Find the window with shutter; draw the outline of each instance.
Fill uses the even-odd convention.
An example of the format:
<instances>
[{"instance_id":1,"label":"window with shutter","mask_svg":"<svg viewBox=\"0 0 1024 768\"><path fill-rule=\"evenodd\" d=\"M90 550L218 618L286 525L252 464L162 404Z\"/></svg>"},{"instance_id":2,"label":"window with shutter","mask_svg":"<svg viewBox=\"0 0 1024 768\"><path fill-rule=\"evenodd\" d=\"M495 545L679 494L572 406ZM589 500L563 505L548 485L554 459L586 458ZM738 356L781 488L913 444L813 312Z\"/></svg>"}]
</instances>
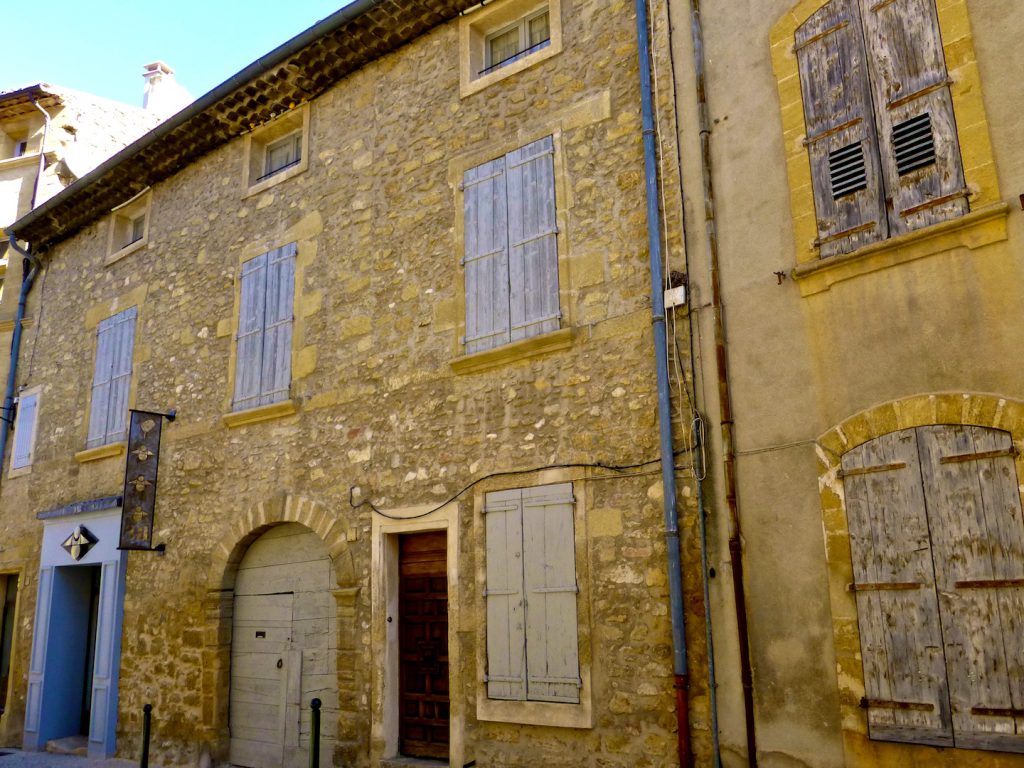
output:
<instances>
[{"instance_id":1,"label":"window with shutter","mask_svg":"<svg viewBox=\"0 0 1024 768\"><path fill-rule=\"evenodd\" d=\"M14 428L14 434L11 470L27 467L32 464L33 458L37 419L39 395L38 390L30 393L24 393L19 397L17 413Z\"/></svg>"},{"instance_id":2,"label":"window with shutter","mask_svg":"<svg viewBox=\"0 0 1024 768\"><path fill-rule=\"evenodd\" d=\"M579 667L574 526L574 502L571 483L487 493L485 505L486 522L487 684L489 698L548 702L579 703L581 682Z\"/></svg>"},{"instance_id":3,"label":"window with shutter","mask_svg":"<svg viewBox=\"0 0 1024 768\"><path fill-rule=\"evenodd\" d=\"M132 363L137 307L131 307L102 321L98 326L95 367L91 398L90 418L87 442L87 448L123 441L126 437L128 404L132 371Z\"/></svg>"},{"instance_id":4,"label":"window with shutter","mask_svg":"<svg viewBox=\"0 0 1024 768\"><path fill-rule=\"evenodd\" d=\"M871 738L968 748L1024 752L1024 570L1024 529L1012 441L1006 432L978 427L940 425L904 430L875 439L844 455L842 463L860 633L869 731Z\"/></svg>"},{"instance_id":5,"label":"window with shutter","mask_svg":"<svg viewBox=\"0 0 1024 768\"><path fill-rule=\"evenodd\" d=\"M296 244L292 243L244 262L241 269L238 331L236 339L236 366L233 404L235 410L244 410L288 399L290 389Z\"/></svg>"},{"instance_id":6,"label":"window with shutter","mask_svg":"<svg viewBox=\"0 0 1024 768\"><path fill-rule=\"evenodd\" d=\"M556 210L554 185L553 138L547 137L465 172L462 184L464 199L464 267L466 316L465 349L469 353L482 351L513 341L557 330L560 326Z\"/></svg>"},{"instance_id":7,"label":"window with shutter","mask_svg":"<svg viewBox=\"0 0 1024 768\"><path fill-rule=\"evenodd\" d=\"M948 80L934 0L830 0L796 30L794 48L797 54L821 257L850 252L866 244L958 216L967 211L967 202Z\"/></svg>"}]
</instances>

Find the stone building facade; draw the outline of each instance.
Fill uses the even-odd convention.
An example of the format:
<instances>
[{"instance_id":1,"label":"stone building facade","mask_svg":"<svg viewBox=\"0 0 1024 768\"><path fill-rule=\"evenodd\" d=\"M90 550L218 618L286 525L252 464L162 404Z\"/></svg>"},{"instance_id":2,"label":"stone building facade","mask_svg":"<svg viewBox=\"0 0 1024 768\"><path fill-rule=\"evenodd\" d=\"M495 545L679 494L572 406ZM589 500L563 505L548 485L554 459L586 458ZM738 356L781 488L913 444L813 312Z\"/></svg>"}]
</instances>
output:
<instances>
[{"instance_id":1,"label":"stone building facade","mask_svg":"<svg viewBox=\"0 0 1024 768\"><path fill-rule=\"evenodd\" d=\"M0 723L4 740L37 749L56 736L83 733L92 752L130 756L138 749L143 704L154 705L153 755L160 764L306 765L311 698L323 700L324 764L378 766L401 754L483 766L567 765L636 767L678 765L672 643L662 519L635 14L630 4L600 0L389 2L353 3L243 71L13 227L41 260L46 282L29 297L33 318L18 372L23 407L34 396L34 428L17 425L27 440L1 484L0 572L19 574L9 706ZM178 414L163 427L153 552L118 551L127 408ZM679 251L682 235L665 6L652 2L666 248ZM710 759L702 624L689 622L693 747L701 764ZM688 613L702 617L691 487L680 472Z\"/></svg>"},{"instance_id":2,"label":"stone building facade","mask_svg":"<svg viewBox=\"0 0 1024 768\"><path fill-rule=\"evenodd\" d=\"M701 222L710 209L715 228L686 228L696 328L714 505L711 564L727 578L710 581L723 755L728 766L1024 766L1024 648L1020 645L1024 564L1021 497L1024 397L1019 359L1024 278L1024 157L1021 146L1021 17L1013 3L996 0L935 0L879 2L765 0L751 4L703 4L703 49L690 39L690 4L673 4L674 43L687 219ZM738 563L727 543L742 542L746 609L737 609L730 574ZM741 646L748 648L752 680L747 720ZM712 208L702 194L706 169L713 183ZM715 275L703 255L714 245L719 258ZM749 627L745 642L735 632L738 611ZM704 128L710 138L707 159L696 139ZM735 492L738 525L730 525L730 492ZM709 120L699 123L700 94L705 94ZM716 338L715 315L724 315L724 332Z\"/></svg>"}]
</instances>

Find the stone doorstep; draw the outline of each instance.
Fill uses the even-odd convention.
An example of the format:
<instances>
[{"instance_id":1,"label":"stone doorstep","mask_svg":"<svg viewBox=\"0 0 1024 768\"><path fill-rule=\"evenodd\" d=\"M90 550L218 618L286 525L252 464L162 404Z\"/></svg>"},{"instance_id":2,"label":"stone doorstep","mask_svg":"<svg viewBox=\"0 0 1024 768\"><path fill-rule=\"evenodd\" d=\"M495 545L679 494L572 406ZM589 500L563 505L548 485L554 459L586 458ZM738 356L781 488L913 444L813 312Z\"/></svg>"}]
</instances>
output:
<instances>
[{"instance_id":1,"label":"stone doorstep","mask_svg":"<svg viewBox=\"0 0 1024 768\"><path fill-rule=\"evenodd\" d=\"M378 764L379 768L449 768L448 761L406 757L396 757L392 758L381 759Z\"/></svg>"},{"instance_id":2,"label":"stone doorstep","mask_svg":"<svg viewBox=\"0 0 1024 768\"><path fill-rule=\"evenodd\" d=\"M45 749L47 753L82 756L86 756L88 751L88 743L85 735L77 735L60 738L47 741Z\"/></svg>"}]
</instances>

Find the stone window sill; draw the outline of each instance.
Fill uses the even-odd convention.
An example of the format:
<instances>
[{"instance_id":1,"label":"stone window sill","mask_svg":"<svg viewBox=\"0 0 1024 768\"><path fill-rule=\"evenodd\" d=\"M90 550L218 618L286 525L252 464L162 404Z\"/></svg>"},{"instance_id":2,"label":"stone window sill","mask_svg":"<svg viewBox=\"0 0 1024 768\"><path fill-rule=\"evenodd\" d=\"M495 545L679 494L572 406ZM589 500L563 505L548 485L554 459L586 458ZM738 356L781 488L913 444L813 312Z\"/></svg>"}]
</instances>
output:
<instances>
[{"instance_id":1,"label":"stone window sill","mask_svg":"<svg viewBox=\"0 0 1024 768\"><path fill-rule=\"evenodd\" d=\"M126 452L127 442L116 442L87 449L78 452L74 455L75 459L78 463L87 463L121 455Z\"/></svg>"},{"instance_id":2,"label":"stone window sill","mask_svg":"<svg viewBox=\"0 0 1024 768\"><path fill-rule=\"evenodd\" d=\"M24 466L10 469L8 474L8 478L11 479L27 475L32 473L32 464L30 463Z\"/></svg>"},{"instance_id":3,"label":"stone window sill","mask_svg":"<svg viewBox=\"0 0 1024 768\"><path fill-rule=\"evenodd\" d=\"M148 244L148 237L144 237L134 242L130 243L119 250L109 255L105 261L105 266L109 266L142 249Z\"/></svg>"},{"instance_id":4,"label":"stone window sill","mask_svg":"<svg viewBox=\"0 0 1024 768\"><path fill-rule=\"evenodd\" d=\"M799 286L802 297L829 290L835 283L911 261L958 248L974 249L1007 239L1006 221L1009 207L1006 203L999 203L969 213L961 217L865 246L853 252L798 265L791 274Z\"/></svg>"},{"instance_id":5,"label":"stone window sill","mask_svg":"<svg viewBox=\"0 0 1024 768\"><path fill-rule=\"evenodd\" d=\"M222 423L229 428L235 428L265 421L281 418L295 414L298 409L297 403L294 399L290 399L222 415Z\"/></svg>"},{"instance_id":6,"label":"stone window sill","mask_svg":"<svg viewBox=\"0 0 1024 768\"><path fill-rule=\"evenodd\" d=\"M561 44L556 46L553 40L548 46L528 55L521 59L505 65L485 74L469 80L461 89L460 97L465 98L509 77L532 67L561 53Z\"/></svg>"},{"instance_id":7,"label":"stone window sill","mask_svg":"<svg viewBox=\"0 0 1024 768\"><path fill-rule=\"evenodd\" d=\"M492 700L480 695L477 701L477 719L481 721L498 722L555 727L586 729L593 728L591 707L585 698L581 698L581 704L568 704L544 702Z\"/></svg>"},{"instance_id":8,"label":"stone window sill","mask_svg":"<svg viewBox=\"0 0 1024 768\"><path fill-rule=\"evenodd\" d=\"M469 374L483 371L541 354L566 349L572 345L573 335L571 328L564 328L557 331L512 342L495 348L458 357L449 362L454 374Z\"/></svg>"},{"instance_id":9,"label":"stone window sill","mask_svg":"<svg viewBox=\"0 0 1024 768\"><path fill-rule=\"evenodd\" d=\"M302 158L298 164L290 168L280 171L261 181L255 183L248 187L241 198L245 199L260 193L306 171L308 167L308 160L304 153ZM305 147L303 151L305 154Z\"/></svg>"}]
</instances>

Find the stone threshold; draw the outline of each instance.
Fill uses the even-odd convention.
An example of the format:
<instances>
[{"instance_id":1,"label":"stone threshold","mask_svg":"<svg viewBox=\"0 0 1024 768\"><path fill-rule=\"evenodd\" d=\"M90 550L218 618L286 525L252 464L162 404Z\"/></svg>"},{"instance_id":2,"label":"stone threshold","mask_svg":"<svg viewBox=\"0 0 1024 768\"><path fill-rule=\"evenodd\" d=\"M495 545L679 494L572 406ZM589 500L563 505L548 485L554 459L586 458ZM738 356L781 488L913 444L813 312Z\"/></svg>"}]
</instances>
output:
<instances>
[{"instance_id":1,"label":"stone threshold","mask_svg":"<svg viewBox=\"0 0 1024 768\"><path fill-rule=\"evenodd\" d=\"M406 757L396 757L392 758L382 758L378 764L379 768L450 768L448 761L441 760Z\"/></svg>"}]
</instances>

